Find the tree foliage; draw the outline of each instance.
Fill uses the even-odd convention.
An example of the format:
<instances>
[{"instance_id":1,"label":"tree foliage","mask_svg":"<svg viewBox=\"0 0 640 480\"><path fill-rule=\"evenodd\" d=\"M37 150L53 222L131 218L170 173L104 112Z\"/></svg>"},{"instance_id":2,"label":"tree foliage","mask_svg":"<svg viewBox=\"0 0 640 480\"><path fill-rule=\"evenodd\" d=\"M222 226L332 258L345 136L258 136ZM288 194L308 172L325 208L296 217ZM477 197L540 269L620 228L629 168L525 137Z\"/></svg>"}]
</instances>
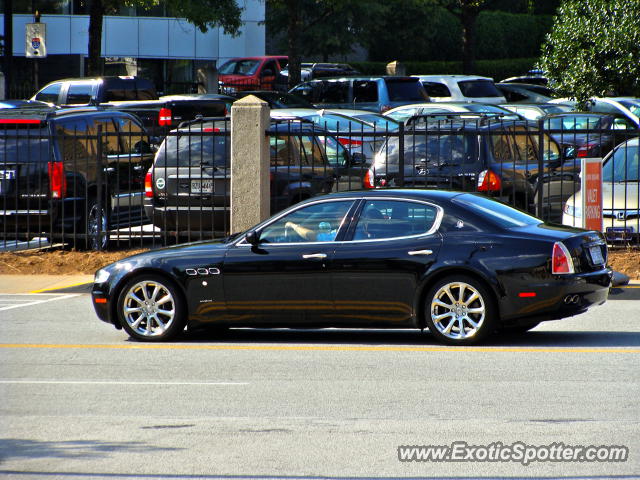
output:
<instances>
[{"instance_id":1,"label":"tree foliage","mask_svg":"<svg viewBox=\"0 0 640 480\"><path fill-rule=\"evenodd\" d=\"M640 2L636 0L565 0L561 5L555 18L552 32L547 36L540 62L540 66L546 73L560 92L577 100L580 104L584 104L591 96L640 94L640 25L637 20L640 16Z\"/></svg>"}]
</instances>

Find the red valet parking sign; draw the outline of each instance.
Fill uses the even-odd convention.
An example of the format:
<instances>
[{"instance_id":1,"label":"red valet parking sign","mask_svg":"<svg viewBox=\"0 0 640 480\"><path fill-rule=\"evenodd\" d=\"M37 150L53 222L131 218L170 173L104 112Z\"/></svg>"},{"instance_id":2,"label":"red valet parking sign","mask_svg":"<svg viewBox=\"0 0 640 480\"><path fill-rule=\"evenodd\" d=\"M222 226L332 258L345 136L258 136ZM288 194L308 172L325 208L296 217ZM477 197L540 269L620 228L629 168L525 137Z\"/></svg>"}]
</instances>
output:
<instances>
[{"instance_id":1,"label":"red valet parking sign","mask_svg":"<svg viewBox=\"0 0 640 480\"><path fill-rule=\"evenodd\" d=\"M581 163L582 181L581 187L582 207L582 226L587 229L603 231L602 178L602 158L583 158Z\"/></svg>"}]
</instances>

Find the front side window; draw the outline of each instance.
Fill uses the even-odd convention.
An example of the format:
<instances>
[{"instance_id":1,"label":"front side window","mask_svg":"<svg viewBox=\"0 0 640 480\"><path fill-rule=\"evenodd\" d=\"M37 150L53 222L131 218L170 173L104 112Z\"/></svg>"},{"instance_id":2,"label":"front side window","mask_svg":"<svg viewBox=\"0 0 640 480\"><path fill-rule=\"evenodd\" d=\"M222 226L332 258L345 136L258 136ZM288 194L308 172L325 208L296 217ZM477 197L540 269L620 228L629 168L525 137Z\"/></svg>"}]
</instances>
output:
<instances>
[{"instance_id":1,"label":"front side window","mask_svg":"<svg viewBox=\"0 0 640 480\"><path fill-rule=\"evenodd\" d=\"M393 200L372 200L365 203L356 226L353 240L368 240L394 238L425 234L431 230L437 218L437 210L434 206L416 202Z\"/></svg>"},{"instance_id":2,"label":"front side window","mask_svg":"<svg viewBox=\"0 0 640 480\"><path fill-rule=\"evenodd\" d=\"M147 136L141 127L129 118L117 118L116 120L121 134L123 153L128 154L150 153L151 151L150 145Z\"/></svg>"},{"instance_id":3,"label":"front side window","mask_svg":"<svg viewBox=\"0 0 640 480\"><path fill-rule=\"evenodd\" d=\"M334 240L353 202L349 200L340 201L323 202L300 208L280 218L262 229L260 233L260 243L279 243L330 242Z\"/></svg>"}]
</instances>

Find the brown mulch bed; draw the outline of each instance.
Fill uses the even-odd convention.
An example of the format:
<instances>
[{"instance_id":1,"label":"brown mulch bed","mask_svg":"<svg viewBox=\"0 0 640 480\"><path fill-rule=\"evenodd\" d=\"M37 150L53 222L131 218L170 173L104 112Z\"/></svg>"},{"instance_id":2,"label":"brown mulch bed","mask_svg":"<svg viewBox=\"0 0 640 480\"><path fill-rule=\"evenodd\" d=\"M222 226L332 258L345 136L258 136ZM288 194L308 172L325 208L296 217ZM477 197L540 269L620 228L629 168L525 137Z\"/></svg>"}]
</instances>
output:
<instances>
[{"instance_id":1,"label":"brown mulch bed","mask_svg":"<svg viewBox=\"0 0 640 480\"><path fill-rule=\"evenodd\" d=\"M69 274L92 274L103 266L130 255L144 251L144 249L132 250L108 252L88 252L55 250L51 251L32 252L10 252L0 253L0 274L50 274L54 275ZM610 249L609 256L609 264L615 270L623 273L634 279L640 279L640 249Z\"/></svg>"}]
</instances>

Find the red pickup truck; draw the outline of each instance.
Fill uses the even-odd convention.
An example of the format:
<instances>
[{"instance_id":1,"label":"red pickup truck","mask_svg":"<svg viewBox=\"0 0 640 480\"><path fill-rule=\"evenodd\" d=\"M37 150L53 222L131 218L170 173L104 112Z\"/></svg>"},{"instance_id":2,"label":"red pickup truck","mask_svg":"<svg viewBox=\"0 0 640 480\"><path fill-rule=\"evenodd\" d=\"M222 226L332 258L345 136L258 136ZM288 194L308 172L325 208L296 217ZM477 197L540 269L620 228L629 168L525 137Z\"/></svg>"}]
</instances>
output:
<instances>
[{"instance_id":1,"label":"red pickup truck","mask_svg":"<svg viewBox=\"0 0 640 480\"><path fill-rule=\"evenodd\" d=\"M218 70L218 77L220 84L220 93L228 94L243 90L273 90L276 77L279 72L286 67L288 60L288 56L260 56L256 57L244 57L231 59L222 65Z\"/></svg>"}]
</instances>

